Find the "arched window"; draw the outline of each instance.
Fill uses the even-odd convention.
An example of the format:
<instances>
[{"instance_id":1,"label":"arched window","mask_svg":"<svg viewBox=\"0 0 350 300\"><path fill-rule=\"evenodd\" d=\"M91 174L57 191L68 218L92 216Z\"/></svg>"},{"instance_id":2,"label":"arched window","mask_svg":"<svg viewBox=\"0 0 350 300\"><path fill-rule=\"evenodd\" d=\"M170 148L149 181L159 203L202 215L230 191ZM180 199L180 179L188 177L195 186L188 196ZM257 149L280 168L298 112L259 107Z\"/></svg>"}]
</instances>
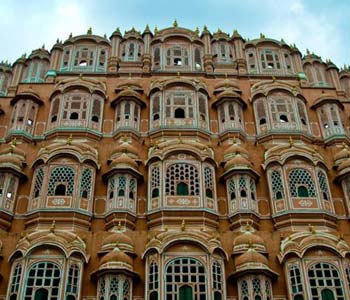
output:
<instances>
[{"instance_id":1,"label":"arched window","mask_svg":"<svg viewBox=\"0 0 350 300\"><path fill-rule=\"evenodd\" d=\"M76 300L79 294L79 282L80 272L80 268L77 264L73 264L69 267L66 285L66 290L67 300Z\"/></svg>"},{"instance_id":2,"label":"arched window","mask_svg":"<svg viewBox=\"0 0 350 300\"><path fill-rule=\"evenodd\" d=\"M177 163L169 166L167 170L165 182L166 195L180 195L178 194L180 191L181 195L187 195L194 196L200 194L200 189L199 176L198 171L196 167L190 164L181 163Z\"/></svg>"},{"instance_id":3,"label":"arched window","mask_svg":"<svg viewBox=\"0 0 350 300\"><path fill-rule=\"evenodd\" d=\"M128 210L134 212L136 208L137 188L137 182L135 178L131 174L117 173L109 178L108 184L107 197L108 201L107 206L108 210L119 209Z\"/></svg>"},{"instance_id":4,"label":"arched window","mask_svg":"<svg viewBox=\"0 0 350 300\"><path fill-rule=\"evenodd\" d=\"M49 262L40 262L33 265L30 269L28 273L26 282L25 287L25 293L24 300L59 300L60 298L59 292L60 288L61 272L58 266L53 263Z\"/></svg>"},{"instance_id":5,"label":"arched window","mask_svg":"<svg viewBox=\"0 0 350 300\"><path fill-rule=\"evenodd\" d=\"M120 274L112 275L106 275L100 278L99 281L98 296L98 300L105 300L103 299L110 300L131 300L132 295L132 289L131 282L127 276Z\"/></svg>"},{"instance_id":6,"label":"arched window","mask_svg":"<svg viewBox=\"0 0 350 300\"><path fill-rule=\"evenodd\" d=\"M10 124L9 131L16 131L20 132L25 131L31 134L35 133L34 132L34 124L36 116L38 109L38 104L31 100L27 99L22 99L17 102L13 108Z\"/></svg>"},{"instance_id":7,"label":"arched window","mask_svg":"<svg viewBox=\"0 0 350 300\"><path fill-rule=\"evenodd\" d=\"M11 284L9 288L10 291L9 292L10 300L16 300L18 299L19 291L20 284L22 276L22 266L21 264L17 264L14 268L12 274Z\"/></svg>"},{"instance_id":8,"label":"arched window","mask_svg":"<svg viewBox=\"0 0 350 300\"><path fill-rule=\"evenodd\" d=\"M89 169L84 169L81 175L80 186L80 197L87 199L88 199L91 197L92 185L92 171Z\"/></svg>"},{"instance_id":9,"label":"arched window","mask_svg":"<svg viewBox=\"0 0 350 300\"><path fill-rule=\"evenodd\" d=\"M261 295L262 297L262 290L260 278L253 278L252 282L253 290L254 300L262 300Z\"/></svg>"},{"instance_id":10,"label":"arched window","mask_svg":"<svg viewBox=\"0 0 350 300\"><path fill-rule=\"evenodd\" d=\"M310 267L308 271L308 275L311 292L313 299L330 300L344 300L344 292L341 278L337 269L332 265L328 263L322 262L314 264Z\"/></svg>"},{"instance_id":11,"label":"arched window","mask_svg":"<svg viewBox=\"0 0 350 300\"><path fill-rule=\"evenodd\" d=\"M212 280L213 284L214 300L222 300L223 296L223 289L224 291L223 282L223 275L222 268L219 262L217 261L215 261L212 265Z\"/></svg>"},{"instance_id":12,"label":"arched window","mask_svg":"<svg viewBox=\"0 0 350 300\"><path fill-rule=\"evenodd\" d=\"M328 187L328 182L326 174L325 175L324 171L319 170L318 173L318 180L320 188L322 195L322 199L325 200L330 200L330 193Z\"/></svg>"},{"instance_id":13,"label":"arched window","mask_svg":"<svg viewBox=\"0 0 350 300\"><path fill-rule=\"evenodd\" d=\"M183 108L177 108L174 113L174 117L178 119L182 119L185 118L185 112Z\"/></svg>"},{"instance_id":14,"label":"arched window","mask_svg":"<svg viewBox=\"0 0 350 300\"><path fill-rule=\"evenodd\" d=\"M36 172L34 186L32 194L33 199L34 198L39 197L41 193L44 176L44 173L43 168L40 168L36 170Z\"/></svg>"},{"instance_id":15,"label":"arched window","mask_svg":"<svg viewBox=\"0 0 350 300\"><path fill-rule=\"evenodd\" d=\"M178 299L189 300L197 299L206 300L207 298L207 282L205 268L199 261L192 258L176 258L169 262L165 269L165 299L170 300L174 300Z\"/></svg>"},{"instance_id":16,"label":"arched window","mask_svg":"<svg viewBox=\"0 0 350 300\"><path fill-rule=\"evenodd\" d=\"M48 196L53 196L57 193L60 195L68 196L72 196L73 195L74 187L75 176L74 171L72 168L68 167L55 167L51 172L51 173L48 186Z\"/></svg>"},{"instance_id":17,"label":"arched window","mask_svg":"<svg viewBox=\"0 0 350 300\"><path fill-rule=\"evenodd\" d=\"M55 98L53 101L51 107L52 105L51 112L51 119L50 117L51 123L52 123L56 122L58 118L58 114L60 102L60 99L59 98Z\"/></svg>"},{"instance_id":18,"label":"arched window","mask_svg":"<svg viewBox=\"0 0 350 300\"><path fill-rule=\"evenodd\" d=\"M160 172L159 167L155 167L152 169L151 176L151 190L152 198L154 198L159 197L160 179Z\"/></svg>"},{"instance_id":19,"label":"arched window","mask_svg":"<svg viewBox=\"0 0 350 300\"><path fill-rule=\"evenodd\" d=\"M294 265L295 266L290 267L289 272L289 278L291 291L293 296L293 300L295 299L299 299L297 297L301 296L301 299L303 299L303 295L302 297L303 291L303 283L301 275L300 268L299 267Z\"/></svg>"},{"instance_id":20,"label":"arched window","mask_svg":"<svg viewBox=\"0 0 350 300\"><path fill-rule=\"evenodd\" d=\"M118 179L118 187L117 185L118 196L123 197L125 195L126 187L126 178L124 176L120 176Z\"/></svg>"},{"instance_id":21,"label":"arched window","mask_svg":"<svg viewBox=\"0 0 350 300\"><path fill-rule=\"evenodd\" d=\"M148 280L149 300L160 300L158 299L159 281L159 272L157 263L153 261L150 265L149 269Z\"/></svg>"},{"instance_id":22,"label":"arched window","mask_svg":"<svg viewBox=\"0 0 350 300\"><path fill-rule=\"evenodd\" d=\"M193 292L192 287L186 284L179 288L179 300L193 300Z\"/></svg>"},{"instance_id":23,"label":"arched window","mask_svg":"<svg viewBox=\"0 0 350 300\"><path fill-rule=\"evenodd\" d=\"M103 98L97 94L91 94L87 91L83 89L75 89L63 94L60 94L53 99L51 106L51 110L49 122L50 124L50 129L59 127L80 128L90 128L99 131L101 126Z\"/></svg>"},{"instance_id":24,"label":"arched window","mask_svg":"<svg viewBox=\"0 0 350 300\"><path fill-rule=\"evenodd\" d=\"M158 47L154 49L154 67L155 69L159 69L160 67L161 61L160 48Z\"/></svg>"},{"instance_id":25,"label":"arched window","mask_svg":"<svg viewBox=\"0 0 350 300\"><path fill-rule=\"evenodd\" d=\"M65 196L66 194L66 188L65 184L58 184L55 188L55 190L54 195L57 196Z\"/></svg>"},{"instance_id":26,"label":"arched window","mask_svg":"<svg viewBox=\"0 0 350 300\"><path fill-rule=\"evenodd\" d=\"M213 172L211 168L207 167L205 167L204 170L204 177L205 189L205 193L207 198L213 198L214 190L213 176Z\"/></svg>"},{"instance_id":27,"label":"arched window","mask_svg":"<svg viewBox=\"0 0 350 300\"><path fill-rule=\"evenodd\" d=\"M257 211L257 203L255 180L251 176L247 175L242 175L236 174L227 179L226 183L227 193L228 199L230 199L229 209L230 213L234 213L238 210L250 210Z\"/></svg>"},{"instance_id":28,"label":"arched window","mask_svg":"<svg viewBox=\"0 0 350 300\"><path fill-rule=\"evenodd\" d=\"M268 72L269 71L277 70L281 69L280 58L278 52L273 50L267 49L265 49L260 51L260 61L261 63L262 71Z\"/></svg>"},{"instance_id":29,"label":"arched window","mask_svg":"<svg viewBox=\"0 0 350 300\"><path fill-rule=\"evenodd\" d=\"M195 71L196 70L201 70L201 64L202 66L201 59L201 52L199 48L195 48L194 53Z\"/></svg>"},{"instance_id":30,"label":"arched window","mask_svg":"<svg viewBox=\"0 0 350 300\"><path fill-rule=\"evenodd\" d=\"M177 185L176 190L176 194L180 196L187 195L189 195L189 191L188 184L187 184L183 182L179 182Z\"/></svg>"},{"instance_id":31,"label":"arched window","mask_svg":"<svg viewBox=\"0 0 350 300\"><path fill-rule=\"evenodd\" d=\"M306 197L309 198L316 197L316 191L314 182L310 173L308 170L298 168L290 171L288 176L289 180L289 184L291 196L294 198Z\"/></svg>"},{"instance_id":32,"label":"arched window","mask_svg":"<svg viewBox=\"0 0 350 300\"><path fill-rule=\"evenodd\" d=\"M249 293L248 282L245 280L244 279L241 283L240 290L240 295L242 300L249 300Z\"/></svg>"},{"instance_id":33,"label":"arched window","mask_svg":"<svg viewBox=\"0 0 350 300\"><path fill-rule=\"evenodd\" d=\"M278 200L284 198L284 190L282 178L280 172L276 170L275 169L272 173L271 171L271 181L273 197L274 200Z\"/></svg>"}]
</instances>

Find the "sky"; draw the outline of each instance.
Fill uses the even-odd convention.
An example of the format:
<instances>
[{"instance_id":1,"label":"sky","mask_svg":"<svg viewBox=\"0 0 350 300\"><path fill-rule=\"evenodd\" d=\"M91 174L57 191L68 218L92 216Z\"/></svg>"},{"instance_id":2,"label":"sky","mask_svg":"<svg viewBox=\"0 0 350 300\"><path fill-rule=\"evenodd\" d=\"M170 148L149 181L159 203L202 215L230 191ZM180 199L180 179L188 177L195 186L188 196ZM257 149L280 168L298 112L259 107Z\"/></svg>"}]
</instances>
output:
<instances>
[{"instance_id":1,"label":"sky","mask_svg":"<svg viewBox=\"0 0 350 300\"><path fill-rule=\"evenodd\" d=\"M50 50L57 39L66 40L71 32L75 35L85 34L90 26L94 34L110 36L117 26L123 32L134 27L138 30L143 31L147 23L153 32L155 25L159 29L171 27L175 18L180 27L194 29L198 26L201 31L205 24L211 32L215 32L218 28L231 35L235 28L244 38L255 39L262 33L268 38L283 39L289 44L294 43L304 55L307 49L325 59L330 59L339 67L350 64L350 0L172 0L71 0L0 0L0 60L7 60L12 63L24 53L29 53L43 45Z\"/></svg>"}]
</instances>

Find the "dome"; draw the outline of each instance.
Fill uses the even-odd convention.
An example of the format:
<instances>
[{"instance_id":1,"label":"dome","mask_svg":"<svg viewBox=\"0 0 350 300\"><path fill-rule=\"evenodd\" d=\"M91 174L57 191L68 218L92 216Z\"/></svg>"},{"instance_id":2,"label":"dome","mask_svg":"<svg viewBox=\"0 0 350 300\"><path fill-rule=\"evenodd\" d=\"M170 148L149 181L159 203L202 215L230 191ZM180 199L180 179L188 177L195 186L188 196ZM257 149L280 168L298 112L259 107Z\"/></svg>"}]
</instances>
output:
<instances>
[{"instance_id":1,"label":"dome","mask_svg":"<svg viewBox=\"0 0 350 300\"><path fill-rule=\"evenodd\" d=\"M126 244L132 246L134 245L132 239L124 233L119 232L117 233L113 233L113 234L108 236L103 242L103 245L113 244L115 245L116 243L121 244Z\"/></svg>"},{"instance_id":2,"label":"dome","mask_svg":"<svg viewBox=\"0 0 350 300\"><path fill-rule=\"evenodd\" d=\"M347 158L350 158L350 152L347 146L344 146L341 151L340 150L337 154L336 153L334 157L336 162Z\"/></svg>"},{"instance_id":3,"label":"dome","mask_svg":"<svg viewBox=\"0 0 350 300\"><path fill-rule=\"evenodd\" d=\"M3 155L1 156L0 157L0 166L3 165L10 165L10 164L14 165L19 169L21 169L22 165L22 162L20 158L12 155Z\"/></svg>"},{"instance_id":4,"label":"dome","mask_svg":"<svg viewBox=\"0 0 350 300\"><path fill-rule=\"evenodd\" d=\"M234 243L234 247L237 247L243 245L261 245L265 246L265 242L264 242L263 238L251 232L246 232L242 234L235 238Z\"/></svg>"},{"instance_id":5,"label":"dome","mask_svg":"<svg viewBox=\"0 0 350 300\"><path fill-rule=\"evenodd\" d=\"M135 155L138 155L138 151L132 144L127 142L123 142L123 143L116 147L114 153L119 153L117 152L124 153L131 153Z\"/></svg>"},{"instance_id":6,"label":"dome","mask_svg":"<svg viewBox=\"0 0 350 300\"><path fill-rule=\"evenodd\" d=\"M249 249L248 251L243 254L242 254L236 258L235 263L235 264L237 268L244 265L259 265L264 264L262 265L268 266L268 261L266 257L260 253L257 252L253 249Z\"/></svg>"},{"instance_id":7,"label":"dome","mask_svg":"<svg viewBox=\"0 0 350 300\"><path fill-rule=\"evenodd\" d=\"M137 169L138 167L138 165L135 160L130 157L125 153L122 153L122 154L113 160L110 165L111 168L118 166L123 166L130 167Z\"/></svg>"},{"instance_id":8,"label":"dome","mask_svg":"<svg viewBox=\"0 0 350 300\"><path fill-rule=\"evenodd\" d=\"M225 164L224 168L226 171L232 169L232 168L243 167L251 167L251 163L245 158L242 155L238 154L236 155L228 161Z\"/></svg>"},{"instance_id":9,"label":"dome","mask_svg":"<svg viewBox=\"0 0 350 300\"><path fill-rule=\"evenodd\" d=\"M340 172L348 168L350 168L350 158L345 160L339 165L338 171Z\"/></svg>"},{"instance_id":10,"label":"dome","mask_svg":"<svg viewBox=\"0 0 350 300\"><path fill-rule=\"evenodd\" d=\"M247 150L235 142L232 145L227 148L224 152L224 157L226 157L233 154L241 154L248 157L249 153Z\"/></svg>"},{"instance_id":11,"label":"dome","mask_svg":"<svg viewBox=\"0 0 350 300\"><path fill-rule=\"evenodd\" d=\"M110 265L114 265L122 267L123 265L132 269L133 261L131 257L130 257L118 248L115 248L114 250L107 254L101 259L100 263L100 267L101 267L106 264Z\"/></svg>"}]
</instances>

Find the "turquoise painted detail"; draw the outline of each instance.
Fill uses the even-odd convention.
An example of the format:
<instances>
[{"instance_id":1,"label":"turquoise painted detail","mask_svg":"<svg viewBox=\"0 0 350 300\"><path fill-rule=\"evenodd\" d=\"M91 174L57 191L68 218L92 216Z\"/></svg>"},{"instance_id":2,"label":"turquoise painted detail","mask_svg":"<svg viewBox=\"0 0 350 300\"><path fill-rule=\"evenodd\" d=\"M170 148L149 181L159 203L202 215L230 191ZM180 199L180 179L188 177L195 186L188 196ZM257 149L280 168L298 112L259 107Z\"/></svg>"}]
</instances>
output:
<instances>
[{"instance_id":1,"label":"turquoise painted detail","mask_svg":"<svg viewBox=\"0 0 350 300\"><path fill-rule=\"evenodd\" d=\"M303 80L308 80L306 74L302 72L300 72L296 75L298 75L298 79Z\"/></svg>"},{"instance_id":2,"label":"turquoise painted detail","mask_svg":"<svg viewBox=\"0 0 350 300\"><path fill-rule=\"evenodd\" d=\"M45 76L45 78L49 76L56 77L57 76L57 72L54 70L48 70Z\"/></svg>"}]
</instances>

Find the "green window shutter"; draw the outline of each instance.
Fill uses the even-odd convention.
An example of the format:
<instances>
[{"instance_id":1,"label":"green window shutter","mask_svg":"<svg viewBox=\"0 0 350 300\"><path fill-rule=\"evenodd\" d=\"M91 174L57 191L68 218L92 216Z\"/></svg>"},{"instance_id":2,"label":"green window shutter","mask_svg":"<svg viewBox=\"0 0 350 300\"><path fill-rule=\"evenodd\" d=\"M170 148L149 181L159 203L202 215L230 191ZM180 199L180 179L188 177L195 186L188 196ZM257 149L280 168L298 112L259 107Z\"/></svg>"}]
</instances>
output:
<instances>
[{"instance_id":1,"label":"green window shutter","mask_svg":"<svg viewBox=\"0 0 350 300\"><path fill-rule=\"evenodd\" d=\"M322 300L335 300L334 295L332 291L328 289L323 289L325 290L322 290L321 294Z\"/></svg>"}]
</instances>

